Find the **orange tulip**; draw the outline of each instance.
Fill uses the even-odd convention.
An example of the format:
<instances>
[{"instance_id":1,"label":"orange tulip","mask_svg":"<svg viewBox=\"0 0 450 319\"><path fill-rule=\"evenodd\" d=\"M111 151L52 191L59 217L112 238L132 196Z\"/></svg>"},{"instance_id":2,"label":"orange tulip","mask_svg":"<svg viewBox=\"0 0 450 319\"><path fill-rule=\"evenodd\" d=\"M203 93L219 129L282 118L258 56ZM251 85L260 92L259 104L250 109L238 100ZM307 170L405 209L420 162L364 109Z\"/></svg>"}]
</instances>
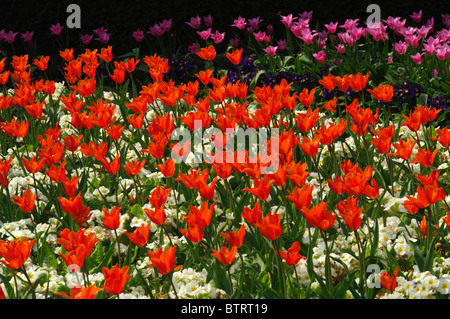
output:
<instances>
[{"instance_id":1,"label":"orange tulip","mask_svg":"<svg viewBox=\"0 0 450 319\"><path fill-rule=\"evenodd\" d=\"M438 134L439 138L438 140L442 146L446 148L450 147L450 132L448 129L448 127L443 128L445 129L436 129L436 133Z\"/></svg>"},{"instance_id":2,"label":"orange tulip","mask_svg":"<svg viewBox=\"0 0 450 319\"><path fill-rule=\"evenodd\" d=\"M397 284L397 280L396 279L398 271L399 268L397 267L394 271L392 278L387 271L384 271L380 277L380 282L383 288L387 290L392 291L396 288Z\"/></svg>"},{"instance_id":3,"label":"orange tulip","mask_svg":"<svg viewBox=\"0 0 450 319\"><path fill-rule=\"evenodd\" d=\"M140 173L142 169L146 162L145 158L141 161L137 160L128 162L128 163L124 165L124 167L125 171L128 176L132 177Z\"/></svg>"},{"instance_id":4,"label":"orange tulip","mask_svg":"<svg viewBox=\"0 0 450 319\"><path fill-rule=\"evenodd\" d=\"M359 229L361 225L362 221L361 217L362 209L357 207L357 199L354 197L349 197L346 202L341 200L339 204L336 206L338 210L340 215L343 219L348 228L355 230Z\"/></svg>"},{"instance_id":5,"label":"orange tulip","mask_svg":"<svg viewBox=\"0 0 450 319\"><path fill-rule=\"evenodd\" d=\"M63 259L67 267L68 266L73 265L77 265L80 269L83 267L85 260L89 257L90 253L87 248L84 244L80 244L75 250L70 251L67 255L65 254L60 254L60 255Z\"/></svg>"},{"instance_id":6,"label":"orange tulip","mask_svg":"<svg viewBox=\"0 0 450 319\"><path fill-rule=\"evenodd\" d=\"M397 156L405 160L407 160L411 157L413 148L417 142L417 140L415 140L411 145L411 137L406 141L405 141L401 139L400 138L399 143L394 143L392 144L397 151L396 153L390 153L390 152L386 155L391 156Z\"/></svg>"},{"instance_id":7,"label":"orange tulip","mask_svg":"<svg viewBox=\"0 0 450 319\"><path fill-rule=\"evenodd\" d=\"M60 56L67 62L68 62L73 59L73 49L69 49L67 48L63 51L59 51Z\"/></svg>"},{"instance_id":8,"label":"orange tulip","mask_svg":"<svg viewBox=\"0 0 450 319\"><path fill-rule=\"evenodd\" d=\"M18 238L13 241L8 241L6 242L0 239L0 257L3 257L0 261L2 263L10 269L15 270L22 267L27 259L29 258L31 251L33 245L36 240L28 241L28 237L23 239Z\"/></svg>"},{"instance_id":9,"label":"orange tulip","mask_svg":"<svg viewBox=\"0 0 450 319\"><path fill-rule=\"evenodd\" d=\"M424 215L423 218L420 224L419 229L421 233L425 238L427 234L428 225L427 227L426 217Z\"/></svg>"},{"instance_id":10,"label":"orange tulip","mask_svg":"<svg viewBox=\"0 0 450 319\"><path fill-rule=\"evenodd\" d=\"M199 57L203 59L203 60L210 61L214 60L216 56L216 51L214 47L213 46L209 46L205 48L202 48L196 53Z\"/></svg>"},{"instance_id":11,"label":"orange tulip","mask_svg":"<svg viewBox=\"0 0 450 319\"><path fill-rule=\"evenodd\" d=\"M390 150L391 146L391 139L393 138L395 127L394 129L394 125L390 125L392 126L384 127L380 128L379 131L374 131L374 134L378 137L371 138L371 142L377 149L380 153L384 154L388 152Z\"/></svg>"},{"instance_id":12,"label":"orange tulip","mask_svg":"<svg viewBox=\"0 0 450 319\"><path fill-rule=\"evenodd\" d=\"M280 237L282 233L281 222L280 224L281 216L275 212L271 214L269 213L261 220L263 221L256 221L255 225L263 236L270 240L275 240L279 237Z\"/></svg>"},{"instance_id":13,"label":"orange tulip","mask_svg":"<svg viewBox=\"0 0 450 319\"><path fill-rule=\"evenodd\" d=\"M365 88L366 85L369 78L369 74L367 73L364 77L361 73L357 73L357 74L349 76L348 81L351 88L355 91L360 91Z\"/></svg>"},{"instance_id":14,"label":"orange tulip","mask_svg":"<svg viewBox=\"0 0 450 319\"><path fill-rule=\"evenodd\" d=\"M431 150L426 150L422 148L419 148L417 154L416 152L415 159L410 163L419 163L424 167L431 167L433 164L435 157L437 153L438 149L435 149L432 153Z\"/></svg>"},{"instance_id":15,"label":"orange tulip","mask_svg":"<svg viewBox=\"0 0 450 319\"><path fill-rule=\"evenodd\" d=\"M169 246L163 253L162 248L160 248L155 252L148 252L148 255L153 266L155 266L160 274L163 275L167 274L173 270L174 269L175 259L175 255L177 248L176 246Z\"/></svg>"},{"instance_id":16,"label":"orange tulip","mask_svg":"<svg viewBox=\"0 0 450 319\"><path fill-rule=\"evenodd\" d=\"M120 294L123 290L128 279L129 279L133 276L127 275L128 269L129 271L129 266L125 266L119 269L117 264L111 269L104 267L102 268L102 272L105 278L105 283L102 287L109 292L116 295Z\"/></svg>"},{"instance_id":17,"label":"orange tulip","mask_svg":"<svg viewBox=\"0 0 450 319\"><path fill-rule=\"evenodd\" d=\"M241 62L241 58L243 50L244 49L237 49L232 52L228 52L227 51L226 56L232 64L236 65L240 63Z\"/></svg>"},{"instance_id":18,"label":"orange tulip","mask_svg":"<svg viewBox=\"0 0 450 319\"><path fill-rule=\"evenodd\" d=\"M163 188L159 186L154 189L150 198L149 197L149 202L151 203L153 207L160 208L164 207L164 205L166 201L168 196L171 192L172 189L166 189L167 185L166 184Z\"/></svg>"},{"instance_id":19,"label":"orange tulip","mask_svg":"<svg viewBox=\"0 0 450 319\"><path fill-rule=\"evenodd\" d=\"M312 103L314 99L314 94L316 90L315 88L308 92L308 89L304 88L302 92L299 93L298 98L302 105L306 107L309 107Z\"/></svg>"},{"instance_id":20,"label":"orange tulip","mask_svg":"<svg viewBox=\"0 0 450 319\"><path fill-rule=\"evenodd\" d=\"M175 163L172 159L168 158L163 164L156 164L156 166L166 178L171 177L174 175L175 171Z\"/></svg>"},{"instance_id":21,"label":"orange tulip","mask_svg":"<svg viewBox=\"0 0 450 319\"><path fill-rule=\"evenodd\" d=\"M310 209L306 207L301 207L301 211L309 224L314 227L324 231L332 227L336 219L337 215L330 211L326 211L326 208L329 202L320 202L318 205L314 206Z\"/></svg>"},{"instance_id":22,"label":"orange tulip","mask_svg":"<svg viewBox=\"0 0 450 319\"><path fill-rule=\"evenodd\" d=\"M446 212L446 216L442 218L443 220L446 224L449 229L450 227L450 211L448 212Z\"/></svg>"},{"instance_id":23,"label":"orange tulip","mask_svg":"<svg viewBox=\"0 0 450 319\"><path fill-rule=\"evenodd\" d=\"M200 242L203 238L204 237L204 233L200 226L194 223L189 223L189 221L187 221L188 229L179 229L180 233L184 235L187 238L194 243ZM183 217L186 219L186 216Z\"/></svg>"},{"instance_id":24,"label":"orange tulip","mask_svg":"<svg viewBox=\"0 0 450 319\"><path fill-rule=\"evenodd\" d=\"M113 58L112 51L112 46L108 46L107 48L101 48L101 52L96 54L99 57L106 62L110 62Z\"/></svg>"},{"instance_id":25,"label":"orange tulip","mask_svg":"<svg viewBox=\"0 0 450 319\"><path fill-rule=\"evenodd\" d=\"M389 102L393 97L393 85L388 85L382 84L372 89L367 89L368 92L372 94L373 97L377 100L385 102Z\"/></svg>"},{"instance_id":26,"label":"orange tulip","mask_svg":"<svg viewBox=\"0 0 450 319\"><path fill-rule=\"evenodd\" d=\"M68 230L70 229L65 228L64 230L60 231L57 241L64 249L67 252L75 251L79 246L84 245L86 249L88 255L92 252L93 246L100 240L95 237L95 233L91 233L87 234L85 233L85 229L80 228L77 232Z\"/></svg>"},{"instance_id":27,"label":"orange tulip","mask_svg":"<svg viewBox=\"0 0 450 319\"><path fill-rule=\"evenodd\" d=\"M42 71L46 70L48 66L48 62L50 57L48 56L40 56L42 57L38 60L39 59L34 59L33 63L38 69Z\"/></svg>"},{"instance_id":28,"label":"orange tulip","mask_svg":"<svg viewBox=\"0 0 450 319\"><path fill-rule=\"evenodd\" d=\"M144 211L148 217L149 217L152 222L158 225L163 225L166 219L166 215L164 211L164 207L156 207L155 210L144 208Z\"/></svg>"},{"instance_id":29,"label":"orange tulip","mask_svg":"<svg viewBox=\"0 0 450 319\"><path fill-rule=\"evenodd\" d=\"M141 247L147 244L149 235L150 225L151 224L146 224L148 225L144 225L137 227L133 233L125 232L124 232L127 237L128 237L130 241L136 245Z\"/></svg>"},{"instance_id":30,"label":"orange tulip","mask_svg":"<svg viewBox=\"0 0 450 319\"><path fill-rule=\"evenodd\" d=\"M57 166L53 164L52 163L49 169L45 169L45 171L48 177L57 183L61 183L65 181L67 179L66 174L65 163L67 162L63 161L60 166Z\"/></svg>"},{"instance_id":31,"label":"orange tulip","mask_svg":"<svg viewBox=\"0 0 450 319\"><path fill-rule=\"evenodd\" d=\"M199 208L190 205L189 208L190 209L186 219L189 224L192 223L197 224L200 228L204 228L208 226L210 224L212 217L213 212L214 214L214 207L215 203L212 203L209 208L208 206L208 202L204 200Z\"/></svg>"},{"instance_id":32,"label":"orange tulip","mask_svg":"<svg viewBox=\"0 0 450 319\"><path fill-rule=\"evenodd\" d=\"M326 76L322 76L322 79L317 82L322 85L326 90L333 91L336 86L336 84L334 80L334 76L330 74Z\"/></svg>"},{"instance_id":33,"label":"orange tulip","mask_svg":"<svg viewBox=\"0 0 450 319\"><path fill-rule=\"evenodd\" d=\"M311 129L315 126L319 118L318 114L319 108L315 108L313 112L312 109L308 107L307 112L298 114L295 118L298 128L304 133L308 132Z\"/></svg>"},{"instance_id":34,"label":"orange tulip","mask_svg":"<svg viewBox=\"0 0 450 319\"><path fill-rule=\"evenodd\" d=\"M77 223L81 225L90 219L92 213L89 207L82 204L81 197L79 193L78 195L69 199L62 197L57 197L63 211L68 214L72 216Z\"/></svg>"},{"instance_id":35,"label":"orange tulip","mask_svg":"<svg viewBox=\"0 0 450 319\"><path fill-rule=\"evenodd\" d=\"M23 194L22 197L16 195L14 196L12 201L19 206L21 210L25 213L29 213L33 211L35 207L35 201L37 197L37 195L33 196L33 192L29 189L26 189Z\"/></svg>"},{"instance_id":36,"label":"orange tulip","mask_svg":"<svg viewBox=\"0 0 450 319\"><path fill-rule=\"evenodd\" d=\"M68 295L64 292L59 292L55 294L69 299L95 299L96 297L98 292L102 290L101 288L97 288L95 283L90 286L86 287L80 287L76 286L71 288L70 291L70 296Z\"/></svg>"},{"instance_id":37,"label":"orange tulip","mask_svg":"<svg viewBox=\"0 0 450 319\"><path fill-rule=\"evenodd\" d=\"M120 214L122 207L119 207L115 206L109 211L105 208L103 208L103 214L104 212L103 219L103 223L105 227L111 230L115 230L119 228L120 224Z\"/></svg>"},{"instance_id":38,"label":"orange tulip","mask_svg":"<svg viewBox=\"0 0 450 319\"><path fill-rule=\"evenodd\" d=\"M255 207L254 208L244 207L244 211L241 214L241 216L251 224L253 225L261 221L262 217L262 211L260 206L260 202L258 201L255 205Z\"/></svg>"},{"instance_id":39,"label":"orange tulip","mask_svg":"<svg viewBox=\"0 0 450 319\"><path fill-rule=\"evenodd\" d=\"M246 230L245 224L241 224L241 226L237 233L231 231L227 233L218 233L228 241L224 243L224 244L237 247L238 248L242 246L244 237L245 235L245 228Z\"/></svg>"},{"instance_id":40,"label":"orange tulip","mask_svg":"<svg viewBox=\"0 0 450 319\"><path fill-rule=\"evenodd\" d=\"M288 248L286 252L280 250L276 251L280 256L289 266L295 266L302 258L306 259L306 257L299 254L300 249L300 245L298 241L297 241L292 244L290 248Z\"/></svg>"},{"instance_id":41,"label":"orange tulip","mask_svg":"<svg viewBox=\"0 0 450 319\"><path fill-rule=\"evenodd\" d=\"M303 185L301 188L297 187L295 187L293 192L289 191L290 195L285 197L293 201L296 208L296 209L301 211L301 209L305 207L308 208L311 204L312 198L312 194L314 186L312 185Z\"/></svg>"},{"instance_id":42,"label":"orange tulip","mask_svg":"<svg viewBox=\"0 0 450 319\"><path fill-rule=\"evenodd\" d=\"M227 249L229 248L224 246L220 248L220 251L214 250L216 249L211 249L213 252L212 256L216 257L221 264L225 265L229 265L233 263L234 262L237 251L237 247L232 245L232 249Z\"/></svg>"},{"instance_id":43,"label":"orange tulip","mask_svg":"<svg viewBox=\"0 0 450 319\"><path fill-rule=\"evenodd\" d=\"M251 188L244 188L243 191L248 191L261 200L265 200L269 197L270 193L271 185L275 182L272 180L268 181L269 177L270 176L266 175L262 179L258 180L254 180L254 186Z\"/></svg>"},{"instance_id":44,"label":"orange tulip","mask_svg":"<svg viewBox=\"0 0 450 319\"><path fill-rule=\"evenodd\" d=\"M9 182L8 179L8 175L10 168L10 164L13 158L11 156L6 160L3 162L0 158L0 185L5 188L8 187Z\"/></svg>"}]
</instances>

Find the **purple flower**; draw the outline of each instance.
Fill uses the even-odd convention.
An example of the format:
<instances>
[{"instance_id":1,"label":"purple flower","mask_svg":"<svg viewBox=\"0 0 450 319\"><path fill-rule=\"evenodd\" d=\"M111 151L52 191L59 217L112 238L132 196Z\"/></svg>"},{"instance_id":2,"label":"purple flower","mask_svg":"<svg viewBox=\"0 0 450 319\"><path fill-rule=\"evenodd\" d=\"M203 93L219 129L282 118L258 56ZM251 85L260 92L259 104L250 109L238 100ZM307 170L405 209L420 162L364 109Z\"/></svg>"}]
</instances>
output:
<instances>
[{"instance_id":1,"label":"purple flower","mask_svg":"<svg viewBox=\"0 0 450 319\"><path fill-rule=\"evenodd\" d=\"M313 13L313 11L309 11L309 12L306 11L299 15L300 17L300 19L305 20L309 22L311 20Z\"/></svg>"},{"instance_id":2,"label":"purple flower","mask_svg":"<svg viewBox=\"0 0 450 319\"><path fill-rule=\"evenodd\" d=\"M89 45L93 38L93 35L85 34L84 35L80 35L81 40L84 45L87 46Z\"/></svg>"},{"instance_id":3,"label":"purple flower","mask_svg":"<svg viewBox=\"0 0 450 319\"><path fill-rule=\"evenodd\" d=\"M274 56L278 48L276 47L278 46L269 46L263 50L270 56Z\"/></svg>"},{"instance_id":4,"label":"purple flower","mask_svg":"<svg viewBox=\"0 0 450 319\"><path fill-rule=\"evenodd\" d=\"M14 32L10 30L9 32L4 34L3 37L4 40L10 44L12 44L13 43L15 38L18 33L19 32Z\"/></svg>"},{"instance_id":5,"label":"purple flower","mask_svg":"<svg viewBox=\"0 0 450 319\"><path fill-rule=\"evenodd\" d=\"M441 14L441 16L443 23L447 26L449 26L450 24L450 14Z\"/></svg>"},{"instance_id":6,"label":"purple flower","mask_svg":"<svg viewBox=\"0 0 450 319\"><path fill-rule=\"evenodd\" d=\"M421 21L422 17L422 10L418 11L420 12L414 12L410 15L409 16L417 23Z\"/></svg>"},{"instance_id":7,"label":"purple flower","mask_svg":"<svg viewBox=\"0 0 450 319\"><path fill-rule=\"evenodd\" d=\"M238 48L239 44L239 38L232 38L234 39L230 39L230 41L232 45L232 46L234 49Z\"/></svg>"},{"instance_id":8,"label":"purple flower","mask_svg":"<svg viewBox=\"0 0 450 319\"><path fill-rule=\"evenodd\" d=\"M154 36L162 36L165 32L163 28L158 24L153 25L155 26L149 27L149 31L146 33L148 33Z\"/></svg>"},{"instance_id":9,"label":"purple flower","mask_svg":"<svg viewBox=\"0 0 450 319\"><path fill-rule=\"evenodd\" d=\"M320 63L323 63L325 60L325 53L322 49L321 51L312 54L315 59Z\"/></svg>"},{"instance_id":10,"label":"purple flower","mask_svg":"<svg viewBox=\"0 0 450 319\"><path fill-rule=\"evenodd\" d=\"M195 29L198 29L200 27L201 23L201 18L198 16L194 17L191 17L189 22L185 22L186 24Z\"/></svg>"},{"instance_id":11,"label":"purple flower","mask_svg":"<svg viewBox=\"0 0 450 319\"><path fill-rule=\"evenodd\" d=\"M248 30L251 32L253 32L259 29L259 25L263 20L258 17L257 18L249 19L248 22L249 25Z\"/></svg>"},{"instance_id":12,"label":"purple flower","mask_svg":"<svg viewBox=\"0 0 450 319\"><path fill-rule=\"evenodd\" d=\"M50 30L53 36L54 35L60 35L61 32L64 27L65 26L61 26L60 23L58 23L54 25L51 25Z\"/></svg>"},{"instance_id":13,"label":"purple flower","mask_svg":"<svg viewBox=\"0 0 450 319\"><path fill-rule=\"evenodd\" d=\"M106 32L105 32L98 34L98 37L94 40L96 40L104 44L106 44L109 40L111 34Z\"/></svg>"},{"instance_id":14,"label":"purple flower","mask_svg":"<svg viewBox=\"0 0 450 319\"><path fill-rule=\"evenodd\" d=\"M410 55L410 56L416 64L421 64L422 60L422 57L423 53L418 53L414 55Z\"/></svg>"},{"instance_id":15,"label":"purple flower","mask_svg":"<svg viewBox=\"0 0 450 319\"><path fill-rule=\"evenodd\" d=\"M136 42L142 42L145 36L143 31L139 29L137 30L132 33L133 37L134 38Z\"/></svg>"},{"instance_id":16,"label":"purple flower","mask_svg":"<svg viewBox=\"0 0 450 319\"><path fill-rule=\"evenodd\" d=\"M298 18L292 16L294 15L290 14L286 16L281 15L281 21L285 27L290 28L294 20Z\"/></svg>"},{"instance_id":17,"label":"purple flower","mask_svg":"<svg viewBox=\"0 0 450 319\"><path fill-rule=\"evenodd\" d=\"M218 44L222 42L223 41L225 36L225 32L221 33L220 32L216 30L216 32L210 36L211 38L214 42L214 43Z\"/></svg>"},{"instance_id":18,"label":"purple flower","mask_svg":"<svg viewBox=\"0 0 450 319\"><path fill-rule=\"evenodd\" d=\"M32 42L33 32L34 31L27 31L23 33L22 32L21 36L24 42L30 43Z\"/></svg>"},{"instance_id":19,"label":"purple flower","mask_svg":"<svg viewBox=\"0 0 450 319\"><path fill-rule=\"evenodd\" d=\"M159 24L162 29L166 32L170 31L170 30L172 26L172 19L166 20L166 19L164 20Z\"/></svg>"},{"instance_id":20,"label":"purple flower","mask_svg":"<svg viewBox=\"0 0 450 319\"><path fill-rule=\"evenodd\" d=\"M236 18L233 22L234 22L231 26L235 27L241 30L244 29L247 24L247 23L243 17L239 16L237 20Z\"/></svg>"},{"instance_id":21,"label":"purple flower","mask_svg":"<svg viewBox=\"0 0 450 319\"><path fill-rule=\"evenodd\" d=\"M207 28L212 27L213 22L213 18L210 14L207 16L203 17L203 20Z\"/></svg>"},{"instance_id":22,"label":"purple flower","mask_svg":"<svg viewBox=\"0 0 450 319\"><path fill-rule=\"evenodd\" d=\"M206 41L211 35L211 28L206 29L208 30L201 31L197 31L197 33L202 39Z\"/></svg>"},{"instance_id":23,"label":"purple flower","mask_svg":"<svg viewBox=\"0 0 450 319\"><path fill-rule=\"evenodd\" d=\"M338 25L338 22L335 23L331 22L328 24L326 24L324 25L329 33L335 33Z\"/></svg>"},{"instance_id":24,"label":"purple flower","mask_svg":"<svg viewBox=\"0 0 450 319\"><path fill-rule=\"evenodd\" d=\"M195 43L194 43L188 47L188 50L189 52L194 54L199 51L199 48L197 44Z\"/></svg>"},{"instance_id":25,"label":"purple flower","mask_svg":"<svg viewBox=\"0 0 450 319\"><path fill-rule=\"evenodd\" d=\"M278 41L277 39L277 46L279 51L283 51L287 49L288 45L287 41L283 39L279 39Z\"/></svg>"}]
</instances>

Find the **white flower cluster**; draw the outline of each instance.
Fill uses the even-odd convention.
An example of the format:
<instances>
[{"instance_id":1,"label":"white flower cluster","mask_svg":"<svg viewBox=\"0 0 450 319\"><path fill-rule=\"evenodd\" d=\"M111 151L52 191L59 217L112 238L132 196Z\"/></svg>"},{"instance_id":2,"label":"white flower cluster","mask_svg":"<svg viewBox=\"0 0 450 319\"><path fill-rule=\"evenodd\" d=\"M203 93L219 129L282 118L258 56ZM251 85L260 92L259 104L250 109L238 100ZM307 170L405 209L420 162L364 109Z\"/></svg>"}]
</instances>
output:
<instances>
[{"instance_id":1,"label":"white flower cluster","mask_svg":"<svg viewBox=\"0 0 450 319\"><path fill-rule=\"evenodd\" d=\"M178 298L185 299L219 299L228 298L226 292L222 290L215 287L214 281L206 282L208 273L206 269L203 269L200 273L191 268L187 268L174 272L172 278L175 288L177 292ZM176 298L172 289L169 293L171 298Z\"/></svg>"}]
</instances>

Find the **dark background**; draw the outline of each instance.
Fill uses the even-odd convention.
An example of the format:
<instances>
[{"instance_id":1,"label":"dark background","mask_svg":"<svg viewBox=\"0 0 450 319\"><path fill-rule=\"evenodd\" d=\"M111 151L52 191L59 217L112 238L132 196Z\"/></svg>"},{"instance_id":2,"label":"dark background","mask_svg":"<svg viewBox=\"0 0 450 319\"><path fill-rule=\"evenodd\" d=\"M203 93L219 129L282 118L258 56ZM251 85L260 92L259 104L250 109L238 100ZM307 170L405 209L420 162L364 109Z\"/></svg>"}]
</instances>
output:
<instances>
[{"instance_id":1,"label":"dark background","mask_svg":"<svg viewBox=\"0 0 450 319\"><path fill-rule=\"evenodd\" d=\"M172 30L176 30L178 43L186 47L199 38L186 23L192 17L198 15L202 17L210 14L214 18L213 31L227 32L234 20L240 16L247 18L262 17L264 28L269 24L273 25L276 33L284 34L284 26L281 24L279 14L286 15L291 13L295 16L305 11L314 11L310 28L318 27L323 30L323 24L331 21L344 23L347 18L359 18L361 22L365 22L370 13L365 12L369 3L377 3L381 8L382 18L385 19L389 16L407 18L408 24L413 22L408 16L414 11L424 10L422 23L434 16L436 28L442 26L441 13L450 13L444 0L414 2L410 1L380 1L376 0L350 1L346 0L334 1L307 0L257 1L230 0L226 1L214 0L192 1L184 0L114 1L37 1L11 0L9 1L0 1L0 29L18 31L15 42L15 49L20 53L22 42L20 33L27 31L34 31L34 39L38 46L40 54L54 54L61 46L50 33L49 29L52 24L60 23L66 26L66 19L71 14L66 12L67 5L74 3L81 7L81 29L69 29L65 27L62 34L63 44L69 47L80 47L80 34L92 34L93 29L104 26L112 34L108 44L113 45L115 53L125 53L137 45L131 35L138 27L146 33L150 26L165 19L173 18L173 26ZM8 49L6 42L0 42L0 50ZM99 42L93 41L91 47L102 46ZM203 23L201 28L205 29Z\"/></svg>"}]
</instances>

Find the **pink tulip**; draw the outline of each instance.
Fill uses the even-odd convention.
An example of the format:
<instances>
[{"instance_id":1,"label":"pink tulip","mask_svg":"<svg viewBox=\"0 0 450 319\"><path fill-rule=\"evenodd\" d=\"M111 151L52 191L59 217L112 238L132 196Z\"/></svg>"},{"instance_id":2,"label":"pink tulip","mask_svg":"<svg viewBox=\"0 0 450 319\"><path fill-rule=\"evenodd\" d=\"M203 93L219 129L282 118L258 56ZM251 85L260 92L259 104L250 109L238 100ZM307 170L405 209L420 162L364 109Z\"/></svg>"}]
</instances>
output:
<instances>
[{"instance_id":1,"label":"pink tulip","mask_svg":"<svg viewBox=\"0 0 450 319\"><path fill-rule=\"evenodd\" d=\"M274 56L277 50L277 47L275 46L269 46L263 50L270 56Z\"/></svg>"},{"instance_id":2,"label":"pink tulip","mask_svg":"<svg viewBox=\"0 0 450 319\"><path fill-rule=\"evenodd\" d=\"M423 53L418 53L414 55L410 55L410 56L416 64L421 64L422 60L422 57Z\"/></svg>"},{"instance_id":3,"label":"pink tulip","mask_svg":"<svg viewBox=\"0 0 450 319\"><path fill-rule=\"evenodd\" d=\"M325 60L325 54L324 50L322 50L316 53L313 53L313 57L320 63L323 63Z\"/></svg>"},{"instance_id":4,"label":"pink tulip","mask_svg":"<svg viewBox=\"0 0 450 319\"><path fill-rule=\"evenodd\" d=\"M189 22L184 22L188 25L194 29L198 29L200 27L201 23L201 18L198 16L194 17L191 17Z\"/></svg>"}]
</instances>

